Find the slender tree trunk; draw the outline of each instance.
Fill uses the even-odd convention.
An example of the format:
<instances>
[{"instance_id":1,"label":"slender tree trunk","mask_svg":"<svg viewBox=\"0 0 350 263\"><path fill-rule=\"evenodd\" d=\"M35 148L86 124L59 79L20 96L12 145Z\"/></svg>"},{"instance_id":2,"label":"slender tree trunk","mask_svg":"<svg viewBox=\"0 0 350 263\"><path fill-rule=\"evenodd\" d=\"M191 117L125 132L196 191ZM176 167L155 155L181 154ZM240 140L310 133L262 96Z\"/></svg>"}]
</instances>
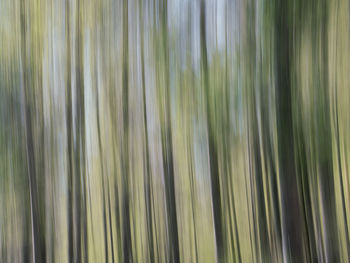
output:
<instances>
[{"instance_id":1,"label":"slender tree trunk","mask_svg":"<svg viewBox=\"0 0 350 263\"><path fill-rule=\"evenodd\" d=\"M124 187L122 195L123 233L123 248L124 262L127 263L132 262L132 248L131 239L130 216L129 189L129 123L129 112L128 108L129 96L128 84L129 80L128 77L129 65L128 61L129 57L128 25L128 0L123 0L123 50L122 83L122 90L123 112L123 141L122 164L122 175L123 187Z\"/></svg>"},{"instance_id":2,"label":"slender tree trunk","mask_svg":"<svg viewBox=\"0 0 350 263\"><path fill-rule=\"evenodd\" d=\"M76 77L76 84L77 92L76 97L77 119L77 128L76 130L77 134L76 139L77 137L76 143L74 148L75 158L75 172L76 170L75 179L75 204L76 214L75 219L76 237L75 244L76 254L75 258L76 262L81 262L82 256L82 248L81 244L82 238L82 214L85 214L82 210L82 177L86 175L84 175L84 168L85 164L81 162L84 158L84 149L85 117L84 119L85 111L84 86L83 51L83 44L82 40L83 32L81 13L81 0L78 0L76 10L76 35L76 64L75 62L76 70L75 69ZM83 165L83 168L80 166Z\"/></svg>"},{"instance_id":3,"label":"slender tree trunk","mask_svg":"<svg viewBox=\"0 0 350 263\"><path fill-rule=\"evenodd\" d=\"M324 0L317 3L321 5L322 13L322 19L320 27L320 32L322 41L319 44L322 51L319 65L322 65L321 71L321 87L315 87L319 93L321 100L317 105L320 109L319 123L320 123L318 141L321 167L320 177L323 196L323 200L325 211L325 219L327 242L326 242L328 254L326 259L330 262L340 262L338 227L336 213L336 195L334 185L334 176L333 171L331 126L329 102L329 64L328 57L329 59L328 48L328 20L329 4L327 0ZM314 41L317 38L313 38ZM318 46L316 44L312 46Z\"/></svg>"},{"instance_id":4,"label":"slender tree trunk","mask_svg":"<svg viewBox=\"0 0 350 263\"><path fill-rule=\"evenodd\" d=\"M29 77L29 68L30 66L27 59L27 45L26 10L25 0L21 0L20 5L20 16L21 38L21 53L23 77L23 83L25 111L25 127L26 143L27 165L28 170L27 170L29 186L32 229L33 262L43 262L46 260L43 256L44 247L42 247L44 243L42 240L44 237L40 231L40 219L37 186L34 145L34 141L32 125L32 111L31 100L33 96L33 92L30 78Z\"/></svg>"},{"instance_id":5,"label":"slender tree trunk","mask_svg":"<svg viewBox=\"0 0 350 263\"><path fill-rule=\"evenodd\" d=\"M226 186L227 195L226 196L228 202L229 212L229 217L231 236L232 250L234 251L235 249L233 240L236 240L238 262L242 262L240 247L240 242L239 237L237 220L235 202L235 195L232 184L233 177L231 165L231 139L230 135L232 134L231 126L230 101L230 86L228 69L228 32L227 28L228 22L228 16L227 16L229 5L230 4L226 3L225 14L225 97L224 99L226 107L222 108L224 109L223 116L226 116L223 127L223 131L224 163L225 169L223 170L228 172L225 176ZM232 221L234 222L234 226L232 226ZM231 207L230 200L232 203L232 209ZM232 213L233 215L233 220L232 217Z\"/></svg>"},{"instance_id":6,"label":"slender tree trunk","mask_svg":"<svg viewBox=\"0 0 350 263\"><path fill-rule=\"evenodd\" d=\"M98 139L98 143L100 159L102 183L102 196L103 204L102 202L103 218L104 237L105 253L105 262L109 262L108 247L107 227L106 202L105 180L104 167L104 163L103 165L104 158L102 148L101 136L100 121L99 98L98 81L96 81L96 109L97 123ZM112 230L111 223L111 215L109 197L109 192L108 190L108 194L109 216L110 231L111 239L112 261L113 263L114 261L113 248ZM109 187L107 184L107 188ZM96 65L96 60L95 63ZM96 76L97 78L97 73Z\"/></svg>"},{"instance_id":7,"label":"slender tree trunk","mask_svg":"<svg viewBox=\"0 0 350 263\"><path fill-rule=\"evenodd\" d=\"M108 201L109 219L109 230L111 246L111 253L112 263L114 263L114 243L113 236L112 223L111 206L110 195L109 184L109 180L107 177L107 191Z\"/></svg>"},{"instance_id":8,"label":"slender tree trunk","mask_svg":"<svg viewBox=\"0 0 350 263\"><path fill-rule=\"evenodd\" d=\"M104 235L104 239L105 257L105 262L107 263L109 262L108 247L108 242L107 231L108 233L107 226L107 222L106 207L106 203L105 198L106 200L105 194L106 196L105 189L105 183L103 178L102 181L102 195L103 204L102 202L103 208L102 207L103 213L103 223ZM102 167L102 164L101 165ZM103 174L102 175L103 177Z\"/></svg>"},{"instance_id":9,"label":"slender tree trunk","mask_svg":"<svg viewBox=\"0 0 350 263\"><path fill-rule=\"evenodd\" d=\"M103 165L104 158L102 150L101 134L100 127L100 119L99 102L99 98L98 81L96 81L96 107L97 125L98 143L100 159L102 187L102 198L103 204L102 202L103 220L104 235L105 255L105 261L108 262L108 257L109 259L108 252L108 245L107 230L107 226L106 205L105 181L104 168L104 163ZM95 63L96 65L96 60Z\"/></svg>"},{"instance_id":10,"label":"slender tree trunk","mask_svg":"<svg viewBox=\"0 0 350 263\"><path fill-rule=\"evenodd\" d=\"M82 147L83 155L82 161L83 165L83 180L82 191L83 203L82 207L83 211L82 226L83 235L82 233L83 243L83 247L84 263L88 263L89 259L88 256L88 246L89 248L88 239L88 234L87 215L87 187L85 163L85 136L85 128L84 131L84 135L83 144L84 146Z\"/></svg>"},{"instance_id":11,"label":"slender tree trunk","mask_svg":"<svg viewBox=\"0 0 350 263\"><path fill-rule=\"evenodd\" d=\"M201 0L200 7L200 34L201 48L202 72L204 79L204 85L206 100L206 115L207 119L208 139L209 153L210 171L211 187L213 207L215 236L217 249L217 254L219 262L223 261L224 255L224 245L222 223L222 213L221 194L219 174L218 159L218 153L216 141L215 142L214 126L212 123L210 102L209 87L209 76L207 55L206 34L206 13L205 0Z\"/></svg>"},{"instance_id":12,"label":"slender tree trunk","mask_svg":"<svg viewBox=\"0 0 350 263\"><path fill-rule=\"evenodd\" d=\"M23 262L26 263L30 263L30 247L31 241L30 230L29 221L27 217L29 214L30 216L30 211L29 206L30 208L30 203L27 198L27 200L24 200L26 206L25 207L25 212L26 217L23 217L23 231L22 250ZM6 253L5 246L2 244L1 250L2 248L1 255L0 259L5 262L6 254L4 253ZM7 201L6 198L6 194L4 200L6 204ZM3 221L4 225L6 225L7 221ZM26 191L26 199L28 193Z\"/></svg>"},{"instance_id":13,"label":"slender tree trunk","mask_svg":"<svg viewBox=\"0 0 350 263\"><path fill-rule=\"evenodd\" d=\"M73 236L73 158L72 135L73 131L72 126L73 126L72 119L72 96L71 73L71 57L70 18L70 1L66 0L66 8L65 13L66 19L66 47L67 51L66 56L66 117L67 148L68 158L68 167L67 171L68 185L68 198L67 202L68 208L68 262L72 263L74 260L73 247L74 249L73 241L74 243Z\"/></svg>"},{"instance_id":14,"label":"slender tree trunk","mask_svg":"<svg viewBox=\"0 0 350 263\"><path fill-rule=\"evenodd\" d=\"M195 258L195 262L197 263L199 262L198 251L197 231L196 220L196 209L195 198L196 196L194 175L193 162L192 156L193 156L191 141L192 140L188 139L188 152L190 157L189 158L189 173L190 178L191 206L192 214L193 230L194 240ZM192 135L187 137L192 138Z\"/></svg>"},{"instance_id":15,"label":"slender tree trunk","mask_svg":"<svg viewBox=\"0 0 350 263\"><path fill-rule=\"evenodd\" d=\"M167 0L163 0L161 8L161 23L163 42L165 72L165 113L163 114L164 118L164 126L162 126L163 157L164 179L165 183L166 203L168 222L167 224L169 236L169 243L170 253L169 258L170 262L180 262L179 248L178 231L177 219L176 202L175 190L174 173L173 154L172 135L171 112L170 103L171 105L170 92L169 50L168 41L168 11Z\"/></svg>"},{"instance_id":16,"label":"slender tree trunk","mask_svg":"<svg viewBox=\"0 0 350 263\"><path fill-rule=\"evenodd\" d=\"M88 263L88 237L87 214L87 199L86 168L86 140L85 117L85 95L84 72L84 67L83 52L84 48L83 43L80 39L79 43L80 45L79 47L80 51L80 57L79 59L80 63L81 87L80 85L81 91L81 107L80 111L81 119L81 161L82 168L81 169L81 178L82 182L80 190L81 192L82 203L81 206L82 212L81 225L82 223L81 231L83 232L81 238L83 242L83 252L82 254L84 258L84 263ZM83 34L84 28L80 28L81 34Z\"/></svg>"},{"instance_id":17,"label":"slender tree trunk","mask_svg":"<svg viewBox=\"0 0 350 263\"><path fill-rule=\"evenodd\" d=\"M144 25L143 12L143 0L139 0L139 22L140 38L141 60L141 78L143 106L143 116L145 136L145 161L146 169L145 174L146 172L145 185L145 200L146 210L147 232L148 246L149 252L148 250L150 262L155 262L154 256L153 237L153 224L152 215L151 194L152 188L151 173L149 157L149 146L148 135L147 112L146 97L145 76L144 53L144 30L143 23Z\"/></svg>"}]
</instances>

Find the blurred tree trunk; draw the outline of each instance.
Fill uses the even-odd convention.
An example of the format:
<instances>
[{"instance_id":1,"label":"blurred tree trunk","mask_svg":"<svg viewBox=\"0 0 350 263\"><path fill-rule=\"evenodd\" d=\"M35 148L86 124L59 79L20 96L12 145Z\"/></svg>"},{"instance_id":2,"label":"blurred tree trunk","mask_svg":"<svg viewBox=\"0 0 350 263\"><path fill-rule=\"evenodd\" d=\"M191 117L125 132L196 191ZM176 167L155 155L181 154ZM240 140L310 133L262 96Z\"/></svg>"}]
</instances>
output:
<instances>
[{"instance_id":1,"label":"blurred tree trunk","mask_svg":"<svg viewBox=\"0 0 350 263\"><path fill-rule=\"evenodd\" d=\"M71 35L70 24L70 1L66 0L65 14L66 38L66 99L66 127L67 139L68 167L67 171L68 197L67 201L68 209L68 262L72 263L74 260L73 248L74 250L73 241L73 178L73 158L72 135L73 131L72 108L72 96L71 73L71 40L70 33Z\"/></svg>"},{"instance_id":2,"label":"blurred tree trunk","mask_svg":"<svg viewBox=\"0 0 350 263\"><path fill-rule=\"evenodd\" d=\"M32 101L34 96L34 92L32 84L32 80L30 74L32 72L30 63L27 52L27 21L25 0L21 0L20 5L20 17L21 39L21 54L23 77L23 81L24 101L25 107L24 111L26 143L27 165L28 181L29 185L31 214L32 230L33 262L44 262L46 257L45 252L45 235L43 231L42 226L40 223L40 215L38 195L38 189L35 158L34 141L32 122Z\"/></svg>"},{"instance_id":3,"label":"blurred tree trunk","mask_svg":"<svg viewBox=\"0 0 350 263\"><path fill-rule=\"evenodd\" d=\"M218 153L217 144L215 140L214 128L214 124L212 122L210 100L210 95L208 63L207 55L206 32L206 11L205 0L201 0L200 7L200 35L201 51L203 82L205 95L206 111L208 138L209 154L210 170L211 188L212 196L214 219L215 236L216 240L217 252L218 261L221 262L224 258L224 242L222 224L222 213L221 194L219 173L218 160Z\"/></svg>"},{"instance_id":4,"label":"blurred tree trunk","mask_svg":"<svg viewBox=\"0 0 350 263\"><path fill-rule=\"evenodd\" d=\"M123 0L123 27L122 31L123 37L123 55L122 78L122 90L123 112L123 130L122 169L122 179L123 185L122 202L123 236L123 248L124 262L126 263L133 262L132 255L131 231L130 220L129 180L129 113L129 92L128 88L129 82L129 61L129 52L128 29L129 31L128 22L128 0Z\"/></svg>"},{"instance_id":5,"label":"blurred tree trunk","mask_svg":"<svg viewBox=\"0 0 350 263\"><path fill-rule=\"evenodd\" d=\"M165 183L166 204L168 220L167 226L169 235L169 245L170 253L169 258L170 262L179 262L180 260L179 250L178 229L177 220L176 201L175 190L174 173L173 154L172 135L171 112L170 86L169 57L168 32L168 5L167 0L161 1L161 12L160 16L161 22L161 30L162 34L164 58L165 96L165 106L163 114L163 123L161 133L162 138L164 179Z\"/></svg>"},{"instance_id":6,"label":"blurred tree trunk","mask_svg":"<svg viewBox=\"0 0 350 263\"><path fill-rule=\"evenodd\" d=\"M98 81L96 81L96 87L95 106L96 108L97 126L98 144L100 159L101 179L102 189L102 200L103 222L104 235L105 257L105 261L108 262L108 249L107 226L106 205L105 181L104 166L104 157L102 147L101 136L100 119L99 92ZM95 64L97 65L97 60L94 60ZM97 72L96 75L96 79L98 75L98 73ZM112 256L112 260L114 260L113 258Z\"/></svg>"},{"instance_id":7,"label":"blurred tree trunk","mask_svg":"<svg viewBox=\"0 0 350 263\"><path fill-rule=\"evenodd\" d=\"M291 36L292 32L289 13L288 9L290 1L285 2L280 0L275 0L275 40L277 80L276 85L277 120L278 140L281 181L282 204L283 234L284 238L283 242L284 252L284 258L293 261L305 258L304 247L304 232L305 228L302 210L300 206L300 197L298 187L298 181L295 164L292 104L291 62L292 60L293 44Z\"/></svg>"},{"instance_id":8,"label":"blurred tree trunk","mask_svg":"<svg viewBox=\"0 0 350 263\"><path fill-rule=\"evenodd\" d=\"M75 44L76 58L75 66L76 82L76 104L77 116L76 141L74 146L75 168L75 209L76 213L75 218L75 245L76 253L75 258L76 262L81 262L82 258L82 223L83 219L82 215L84 215L82 199L85 201L83 198L82 179L85 176L84 171L85 163L81 161L84 160L84 150L85 116L84 80L83 36L82 12L82 4L81 0L77 0L76 13L76 40Z\"/></svg>"},{"instance_id":9,"label":"blurred tree trunk","mask_svg":"<svg viewBox=\"0 0 350 263\"><path fill-rule=\"evenodd\" d=\"M247 26L248 37L247 60L249 64L247 69L248 77L248 88L249 112L248 116L249 128L249 135L251 151L251 166L253 172L252 181L252 203L254 231L254 235L256 254L257 259L261 261L271 259L270 235L268 227L269 225L269 205L267 196L269 191L266 176L268 172L269 160L269 149L268 132L266 129L266 125L269 121L268 111L265 110L264 98L267 96L267 88L263 80L264 69L263 52L258 42L264 41L264 34L258 24L263 22L265 19L260 17L261 11L255 0L247 2L247 13L250 17ZM273 174L270 175L273 182L275 179Z\"/></svg>"},{"instance_id":10,"label":"blurred tree trunk","mask_svg":"<svg viewBox=\"0 0 350 263\"><path fill-rule=\"evenodd\" d=\"M222 123L222 132L223 162L223 172L224 170L223 178L225 194L224 195L227 203L228 211L228 218L226 218L226 222L229 221L230 236L231 246L234 258L237 262L242 262L239 237L237 220L235 202L235 194L233 189L233 185L232 163L231 165L232 157L231 153L232 149L232 141L231 136L232 132L231 125L231 111L230 106L231 102L230 97L230 87L228 61L228 50L227 21L228 3L226 3L225 16L225 58L224 81L223 102L221 115L223 120ZM238 250L234 249L236 244L237 249Z\"/></svg>"},{"instance_id":11,"label":"blurred tree trunk","mask_svg":"<svg viewBox=\"0 0 350 263\"><path fill-rule=\"evenodd\" d=\"M311 39L316 42L313 44L315 52L320 49L321 50L320 54L315 54L315 57L320 56L319 60L315 67L315 69L320 71L316 73L320 83L319 87L316 87L319 98L318 103L314 106L318 107L318 122L317 151L319 155L319 159L321 166L320 174L322 195L325 211L326 241L327 260L330 262L340 262L339 251L339 242L337 219L336 214L336 194L334 186L333 161L332 158L332 143L329 101L329 60L328 46L329 40L328 38L329 2L326 0L316 1L314 5L318 7L321 19L319 19L317 15L313 15L315 27L314 31L317 31L316 36ZM321 37L317 37L319 33ZM316 40L321 39L321 41Z\"/></svg>"},{"instance_id":12,"label":"blurred tree trunk","mask_svg":"<svg viewBox=\"0 0 350 263\"><path fill-rule=\"evenodd\" d=\"M143 4L143 0L139 0L139 22L140 38L141 60L141 83L142 89L143 111L143 120L145 144L145 151L144 155L146 168L145 171L145 188L144 186L145 196L146 215L147 229L148 253L150 262L155 262L154 254L153 237L153 227L152 210L151 197L152 185L150 163L149 156L150 148L149 150L148 131L147 110L146 97L145 74L144 51L144 19L143 15L144 9Z\"/></svg>"}]
</instances>

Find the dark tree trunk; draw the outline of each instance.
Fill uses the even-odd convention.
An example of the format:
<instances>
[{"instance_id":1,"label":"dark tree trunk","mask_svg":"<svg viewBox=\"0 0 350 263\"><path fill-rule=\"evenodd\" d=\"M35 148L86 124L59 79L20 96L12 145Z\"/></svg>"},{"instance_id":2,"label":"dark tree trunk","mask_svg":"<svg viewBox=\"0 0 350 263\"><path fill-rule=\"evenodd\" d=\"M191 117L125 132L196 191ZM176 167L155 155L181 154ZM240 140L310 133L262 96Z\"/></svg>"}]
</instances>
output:
<instances>
[{"instance_id":1,"label":"dark tree trunk","mask_svg":"<svg viewBox=\"0 0 350 263\"><path fill-rule=\"evenodd\" d=\"M73 236L73 158L72 135L73 131L72 126L72 96L71 73L71 57L70 18L70 1L66 0L66 37L66 46L67 50L66 59L66 96L66 129L67 137L68 167L67 171L68 187L68 198L67 202L68 208L68 262L72 263L74 260L73 247L74 249L73 241L74 243Z\"/></svg>"},{"instance_id":2,"label":"dark tree trunk","mask_svg":"<svg viewBox=\"0 0 350 263\"><path fill-rule=\"evenodd\" d=\"M143 108L143 116L145 136L145 163L146 167L145 188L144 187L145 195L146 216L147 228L148 250L149 258L150 262L155 262L154 256L153 237L153 222L152 215L151 194L152 188L151 173L149 157L149 151L148 131L147 112L146 97L145 76L144 53L144 30L143 25L144 21L143 16L143 0L139 0L139 22L140 38L141 60L141 77Z\"/></svg>"},{"instance_id":3,"label":"dark tree trunk","mask_svg":"<svg viewBox=\"0 0 350 263\"><path fill-rule=\"evenodd\" d=\"M23 77L24 102L25 106L24 110L25 118L25 128L27 163L27 170L29 186L32 229L33 262L45 262L45 237L41 230L38 195L38 189L35 159L34 142L34 138L32 126L32 100L34 96L29 73L30 64L27 58L27 45L26 11L25 0L20 1L20 14L21 40L21 53Z\"/></svg>"},{"instance_id":4,"label":"dark tree trunk","mask_svg":"<svg viewBox=\"0 0 350 263\"><path fill-rule=\"evenodd\" d=\"M78 0L77 4L76 13L76 27L77 25L76 34L77 34L76 41L76 61L75 65L76 67L75 71L76 75L76 87L77 91L76 98L77 120L76 138L77 138L76 142L74 146L75 168L75 208L76 212L75 219L75 250L76 248L75 261L77 262L81 262L82 256L82 214L84 214L84 211L82 211L82 176L86 176L83 174L85 165L82 161L84 158L84 149L85 117L84 119L85 111L84 86L83 52L82 36L83 32L81 17L81 2L82 1ZM83 165L83 168L80 166Z\"/></svg>"},{"instance_id":5,"label":"dark tree trunk","mask_svg":"<svg viewBox=\"0 0 350 263\"><path fill-rule=\"evenodd\" d=\"M111 246L111 253L112 263L114 263L114 243L113 236L112 223L111 206L110 195L109 184L109 180L107 177L107 190L108 202L109 220L109 230Z\"/></svg>"},{"instance_id":6,"label":"dark tree trunk","mask_svg":"<svg viewBox=\"0 0 350 263\"><path fill-rule=\"evenodd\" d=\"M209 152L210 172L211 186L213 207L214 219L215 239L216 237L217 254L219 262L223 261L224 255L224 246L222 224L222 213L221 194L219 174L218 159L218 151L216 141L215 142L214 126L212 122L211 113L209 89L209 77L207 53L206 36L206 13L205 0L201 0L200 7L200 32L201 52L202 66L204 81L204 85L206 100L206 114L207 120L208 140Z\"/></svg>"},{"instance_id":7,"label":"dark tree trunk","mask_svg":"<svg viewBox=\"0 0 350 263\"><path fill-rule=\"evenodd\" d=\"M129 124L129 112L128 108L129 106L128 81L129 81L128 77L129 65L128 61L129 57L128 24L128 0L123 0L123 50L122 83L122 90L123 112L123 140L122 163L122 179L123 185L122 202L123 236L123 248L124 262L127 263L132 262L132 247L131 240L130 217L129 192Z\"/></svg>"},{"instance_id":8,"label":"dark tree trunk","mask_svg":"<svg viewBox=\"0 0 350 263\"><path fill-rule=\"evenodd\" d=\"M293 119L292 116L292 100L291 77L291 57L293 50L291 35L292 31L290 27L289 19L288 4L280 0L276 0L275 5L275 38L276 60L277 82L276 93L277 115L278 142L281 179L282 207L283 219L284 217L283 225L285 236L284 244L286 249L285 254L293 261L304 258L304 239L303 234L305 229L302 210L300 206L300 198L298 188L298 183L295 164L294 151Z\"/></svg>"},{"instance_id":9,"label":"dark tree trunk","mask_svg":"<svg viewBox=\"0 0 350 263\"><path fill-rule=\"evenodd\" d=\"M168 220L167 224L169 236L169 243L170 253L169 258L170 262L180 262L179 248L178 231L177 219L176 202L175 189L174 174L173 153L171 119L171 110L170 106L171 102L170 97L169 55L168 36L168 11L167 0L161 2L161 22L163 42L165 71L165 100L164 127L162 127L163 158L164 178L165 184L166 204Z\"/></svg>"},{"instance_id":10,"label":"dark tree trunk","mask_svg":"<svg viewBox=\"0 0 350 263\"><path fill-rule=\"evenodd\" d=\"M334 187L334 179L332 157L332 146L331 125L329 103L329 89L328 85L329 81L329 73L328 32L328 19L329 5L327 0L322 1L317 3L321 5L322 13L322 21L315 21L320 23L320 32L322 41L319 44L322 51L321 58L318 64L323 66L320 70L321 76L320 82L321 84L320 100L317 106L320 107L319 112L319 122L321 125L318 130L319 131L318 140L321 169L320 175L321 181L321 187L323 195L323 200L325 211L325 216L326 234L327 238L326 243L328 254L326 259L330 262L340 262L338 236L338 227L336 213L336 195ZM314 36L313 40L319 39ZM318 46L316 44L312 46Z\"/></svg>"}]
</instances>

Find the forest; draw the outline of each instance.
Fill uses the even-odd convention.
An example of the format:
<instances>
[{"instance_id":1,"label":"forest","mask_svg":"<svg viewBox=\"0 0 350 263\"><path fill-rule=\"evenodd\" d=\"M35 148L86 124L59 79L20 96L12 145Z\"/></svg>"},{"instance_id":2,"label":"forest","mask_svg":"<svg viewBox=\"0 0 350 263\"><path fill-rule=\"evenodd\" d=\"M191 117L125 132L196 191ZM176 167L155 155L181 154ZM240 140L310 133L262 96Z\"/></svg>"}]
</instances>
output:
<instances>
[{"instance_id":1,"label":"forest","mask_svg":"<svg viewBox=\"0 0 350 263\"><path fill-rule=\"evenodd\" d=\"M350 262L350 1L343 0L0 0L0 262L117 263L237 262L241 263L286 262Z\"/></svg>"}]
</instances>

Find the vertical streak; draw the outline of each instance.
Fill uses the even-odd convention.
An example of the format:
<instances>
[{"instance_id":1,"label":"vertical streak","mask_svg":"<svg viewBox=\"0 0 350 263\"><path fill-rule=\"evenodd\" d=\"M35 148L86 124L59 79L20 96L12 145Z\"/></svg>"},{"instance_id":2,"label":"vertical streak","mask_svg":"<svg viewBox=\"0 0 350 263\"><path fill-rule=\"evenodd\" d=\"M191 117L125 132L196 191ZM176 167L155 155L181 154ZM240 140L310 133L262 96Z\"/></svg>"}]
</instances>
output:
<instances>
[{"instance_id":1,"label":"vertical streak","mask_svg":"<svg viewBox=\"0 0 350 263\"><path fill-rule=\"evenodd\" d=\"M211 187L213 207L214 217L214 222L215 234L218 257L219 263L224 257L224 245L222 229L222 212L220 183L218 163L218 159L217 146L215 141L214 132L214 124L212 123L210 101L209 79L208 62L207 55L206 32L206 13L205 0L201 0L200 7L200 33L201 51L202 67L203 71L205 96L207 125L208 135L210 171Z\"/></svg>"},{"instance_id":2,"label":"vertical streak","mask_svg":"<svg viewBox=\"0 0 350 263\"><path fill-rule=\"evenodd\" d=\"M24 94L25 116L25 133L26 143L27 165L27 172L29 185L30 199L32 230L33 261L34 262L43 262L40 256L41 248L39 228L39 216L37 194L36 169L35 164L34 147L32 125L32 108L30 104L31 102L31 88L30 79L28 75L29 65L27 59L27 49L26 45L27 41L26 36L27 32L26 21L26 9L25 0L20 0L20 18L21 40L21 57L22 61L23 83Z\"/></svg>"},{"instance_id":3,"label":"vertical streak","mask_svg":"<svg viewBox=\"0 0 350 263\"><path fill-rule=\"evenodd\" d=\"M68 262L72 263L74 259L73 252L73 188L73 172L72 133L73 132L72 127L73 126L72 119L72 96L71 73L71 50L70 27L70 0L66 0L65 14L66 40L66 47L67 51L66 58L66 117L66 134L67 138L68 166L67 174L68 184L68 233Z\"/></svg>"},{"instance_id":4,"label":"vertical streak","mask_svg":"<svg viewBox=\"0 0 350 263\"><path fill-rule=\"evenodd\" d=\"M123 191L122 198L123 230L123 244L124 262L127 263L132 262L132 248L131 239L130 218L130 214L129 187L129 121L129 95L128 91L129 79L128 73L129 69L129 65L128 61L129 57L128 24L128 0L123 0L123 24L122 28L123 40L123 50L122 83L122 90L123 112L123 136L122 171Z\"/></svg>"},{"instance_id":5,"label":"vertical streak","mask_svg":"<svg viewBox=\"0 0 350 263\"><path fill-rule=\"evenodd\" d=\"M142 89L143 111L143 123L145 135L145 160L146 164L145 193L146 213L147 229L147 233L149 252L150 262L152 263L156 260L154 258L153 237L153 226L152 213L151 194L152 188L151 173L149 157L149 152L148 129L147 110L146 99L145 74L144 51L144 30L143 23L145 22L143 16L143 0L139 0L139 22L140 38L141 60L141 83Z\"/></svg>"}]
</instances>

